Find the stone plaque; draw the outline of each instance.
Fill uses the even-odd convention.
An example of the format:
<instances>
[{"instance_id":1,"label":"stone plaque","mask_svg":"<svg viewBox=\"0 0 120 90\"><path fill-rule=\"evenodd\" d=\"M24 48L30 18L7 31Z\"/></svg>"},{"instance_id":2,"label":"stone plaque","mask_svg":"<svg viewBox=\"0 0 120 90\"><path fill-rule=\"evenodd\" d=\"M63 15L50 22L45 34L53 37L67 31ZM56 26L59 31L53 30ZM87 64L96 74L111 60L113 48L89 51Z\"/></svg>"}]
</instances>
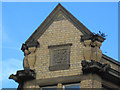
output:
<instances>
[{"instance_id":1,"label":"stone plaque","mask_svg":"<svg viewBox=\"0 0 120 90\"><path fill-rule=\"evenodd\" d=\"M63 45L56 45L47 47L50 49L50 64L49 68L51 71L60 70L69 69L70 65L70 46L73 44L67 44Z\"/></svg>"}]
</instances>

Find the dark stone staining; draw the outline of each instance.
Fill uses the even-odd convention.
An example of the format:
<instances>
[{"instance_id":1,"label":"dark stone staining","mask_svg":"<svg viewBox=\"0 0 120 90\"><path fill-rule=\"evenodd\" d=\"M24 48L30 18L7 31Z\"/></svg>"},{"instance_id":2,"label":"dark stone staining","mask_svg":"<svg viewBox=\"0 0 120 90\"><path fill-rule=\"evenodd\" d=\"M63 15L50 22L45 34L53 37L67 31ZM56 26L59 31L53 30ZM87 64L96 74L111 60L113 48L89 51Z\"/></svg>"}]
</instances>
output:
<instances>
[{"instance_id":1,"label":"dark stone staining","mask_svg":"<svg viewBox=\"0 0 120 90\"><path fill-rule=\"evenodd\" d=\"M21 49L24 53L25 50L28 50L28 46L27 45L23 43Z\"/></svg>"},{"instance_id":2,"label":"dark stone staining","mask_svg":"<svg viewBox=\"0 0 120 90\"><path fill-rule=\"evenodd\" d=\"M28 50L29 47L38 47L39 46L39 42L36 40L30 40L32 41L28 41L28 42L24 44L23 42L21 49L24 53L25 50Z\"/></svg>"},{"instance_id":3,"label":"dark stone staining","mask_svg":"<svg viewBox=\"0 0 120 90\"><path fill-rule=\"evenodd\" d=\"M90 34L92 35L81 35L81 40L79 41L83 42L85 40L91 40L93 43L95 41L104 42L105 38L102 37L97 34L93 35L95 34Z\"/></svg>"},{"instance_id":4,"label":"dark stone staining","mask_svg":"<svg viewBox=\"0 0 120 90\"><path fill-rule=\"evenodd\" d=\"M27 44L28 47L37 47L39 44L40 43L36 40L31 40L33 41L28 41Z\"/></svg>"},{"instance_id":5,"label":"dark stone staining","mask_svg":"<svg viewBox=\"0 0 120 90\"><path fill-rule=\"evenodd\" d=\"M81 64L82 64L82 69L83 73L95 73L108 72L110 68L110 65L108 64L103 64L99 62L93 60L89 61L83 60Z\"/></svg>"},{"instance_id":6,"label":"dark stone staining","mask_svg":"<svg viewBox=\"0 0 120 90\"><path fill-rule=\"evenodd\" d=\"M23 86L24 82L32 80L36 78L36 75L34 71L29 69L24 69L26 70L21 70L17 71L17 73L15 75L13 74L10 75L9 79L12 79L19 83L19 85L17 89L18 90L23 90Z\"/></svg>"},{"instance_id":7,"label":"dark stone staining","mask_svg":"<svg viewBox=\"0 0 120 90\"><path fill-rule=\"evenodd\" d=\"M65 44L55 45L48 46L48 49L54 49L59 47L72 46L72 43L67 43L69 44Z\"/></svg>"}]
</instances>

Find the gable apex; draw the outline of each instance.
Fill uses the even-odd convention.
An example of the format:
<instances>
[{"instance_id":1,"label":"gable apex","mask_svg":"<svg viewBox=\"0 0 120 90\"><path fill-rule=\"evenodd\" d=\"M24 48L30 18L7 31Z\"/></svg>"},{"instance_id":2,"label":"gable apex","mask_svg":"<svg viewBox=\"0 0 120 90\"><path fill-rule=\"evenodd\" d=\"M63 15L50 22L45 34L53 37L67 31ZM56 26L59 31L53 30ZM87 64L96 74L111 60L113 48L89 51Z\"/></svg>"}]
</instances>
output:
<instances>
[{"instance_id":1,"label":"gable apex","mask_svg":"<svg viewBox=\"0 0 120 90\"><path fill-rule=\"evenodd\" d=\"M59 3L55 8L47 17L41 24L34 32L27 40L25 43L27 44L29 41L37 41L37 40L46 30L51 24L55 19L55 16L60 12L62 12L65 16L66 17L68 18L73 25L75 25L76 29L77 27L79 31L80 30L84 35L89 35L94 34L88 29L78 20L67 10Z\"/></svg>"}]
</instances>

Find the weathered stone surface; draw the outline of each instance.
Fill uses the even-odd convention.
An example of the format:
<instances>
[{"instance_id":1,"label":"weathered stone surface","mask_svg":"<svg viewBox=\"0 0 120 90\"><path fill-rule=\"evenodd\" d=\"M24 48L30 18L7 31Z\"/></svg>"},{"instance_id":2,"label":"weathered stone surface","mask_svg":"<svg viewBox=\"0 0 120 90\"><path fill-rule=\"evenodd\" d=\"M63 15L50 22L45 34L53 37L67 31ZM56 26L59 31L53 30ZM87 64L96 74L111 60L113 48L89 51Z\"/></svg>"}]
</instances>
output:
<instances>
[{"instance_id":1,"label":"weathered stone surface","mask_svg":"<svg viewBox=\"0 0 120 90\"><path fill-rule=\"evenodd\" d=\"M62 86L62 84L76 83L81 82L80 87L82 88L80 89L87 88L98 88L96 89L101 88L104 80L109 80L106 82L111 82L112 84L110 85L113 85L113 83L119 86L119 80L117 81L119 78L117 66L120 64L116 64L110 61L109 58L104 57L104 60L102 56L102 52L100 49L101 43L106 39L102 37L97 35L92 34L82 23L81 23L59 4L58 3L57 9L55 9L34 33L22 46L21 50L23 51L25 56L24 61L24 70L20 72L19 72L15 75L11 75L10 78L15 80L17 82L23 82L18 86L27 89L29 88L34 89L38 89L45 86L52 85L57 85L57 83L60 90ZM112 69L111 67L109 71L109 64L105 64L106 62L111 64ZM31 69L34 72L27 72ZM68 48L60 48L64 46ZM61 47L57 49L53 49L57 47ZM52 50L52 54L51 56L51 52ZM82 64L81 66L81 62L82 60Z\"/></svg>"},{"instance_id":2,"label":"weathered stone surface","mask_svg":"<svg viewBox=\"0 0 120 90\"><path fill-rule=\"evenodd\" d=\"M107 72L110 70L110 65L108 64L103 64L99 62L93 60L89 61L83 60L81 64L82 64L82 69L83 73L94 73L98 74L102 73Z\"/></svg>"},{"instance_id":3,"label":"weathered stone surface","mask_svg":"<svg viewBox=\"0 0 120 90\"><path fill-rule=\"evenodd\" d=\"M102 57L102 51L100 50L101 42L96 41L94 42L93 43L94 47L92 49L92 53L91 58L92 56L91 60L93 60L100 61Z\"/></svg>"},{"instance_id":4,"label":"weathered stone surface","mask_svg":"<svg viewBox=\"0 0 120 90\"><path fill-rule=\"evenodd\" d=\"M27 68L29 68L28 57L28 53L30 52L26 49L25 48L24 53L25 56L23 60L23 65L24 69Z\"/></svg>"},{"instance_id":5,"label":"weathered stone surface","mask_svg":"<svg viewBox=\"0 0 120 90\"><path fill-rule=\"evenodd\" d=\"M85 38L84 43L85 47L84 49L84 53L83 56L84 54L84 59L90 61L91 60L100 61L102 57L102 51L100 50L101 42L97 41L94 41L90 39L86 40Z\"/></svg>"},{"instance_id":6,"label":"weathered stone surface","mask_svg":"<svg viewBox=\"0 0 120 90\"><path fill-rule=\"evenodd\" d=\"M36 57L35 50L36 52L36 47L30 47L28 48L30 52L30 54L28 56L28 61L29 67L31 70L35 70L34 67L34 66L36 62Z\"/></svg>"},{"instance_id":7,"label":"weathered stone surface","mask_svg":"<svg viewBox=\"0 0 120 90\"><path fill-rule=\"evenodd\" d=\"M84 43L85 46L84 51L84 59L89 61L89 59L90 61L92 56L92 52L91 48L92 50L91 44L91 40L85 40Z\"/></svg>"}]
</instances>

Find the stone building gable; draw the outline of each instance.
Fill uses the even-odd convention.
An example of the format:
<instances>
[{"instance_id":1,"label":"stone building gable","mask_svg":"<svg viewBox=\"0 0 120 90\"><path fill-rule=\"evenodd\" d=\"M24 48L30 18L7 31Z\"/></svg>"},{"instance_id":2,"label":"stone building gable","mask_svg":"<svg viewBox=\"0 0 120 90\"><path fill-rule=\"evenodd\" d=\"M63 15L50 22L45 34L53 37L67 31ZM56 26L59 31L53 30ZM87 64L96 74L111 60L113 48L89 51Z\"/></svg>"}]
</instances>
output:
<instances>
[{"instance_id":1,"label":"stone building gable","mask_svg":"<svg viewBox=\"0 0 120 90\"><path fill-rule=\"evenodd\" d=\"M20 90L24 88L25 90L29 88L38 88L41 90L45 87L49 87L54 86L59 89L71 84L78 85L81 89L84 88L99 88L97 89L106 88L115 88L119 88L120 77L118 73L120 73L118 67L120 66L119 62L118 62L107 56L102 54L100 47L102 43L105 39L97 34L93 34L81 23L71 14L62 6L59 3L57 6L52 12L46 19L23 45L22 46L21 50L23 51L25 56L23 62L24 70L21 70L17 71L16 75L10 75L9 79L14 79L15 81L19 83L18 89L20 89Z\"/></svg>"},{"instance_id":2,"label":"stone building gable","mask_svg":"<svg viewBox=\"0 0 120 90\"><path fill-rule=\"evenodd\" d=\"M83 49L84 47L83 42L79 41L81 40L81 35L89 35L92 33L81 23L60 4L58 4L54 10L52 12L46 19L38 28L26 42L26 44L30 44L27 42L37 40L40 45L36 48L35 55L36 58L34 68L36 72L36 79L42 79L59 77L64 76L80 75L82 73L81 64L81 60L83 60ZM51 61L52 56L51 55L51 51L57 51L60 53L64 51L61 51L67 48L69 48L69 50L65 51L70 54L64 59L68 58L68 61L62 61L66 64L61 64L59 65L55 64L53 65L50 63L54 61ZM57 47L53 49L48 48L52 46L53 46ZM30 61L31 56L29 54L28 58ZM56 53L57 52L52 52L52 53ZM56 54L57 58L59 57ZM65 54L64 52L63 56ZM61 48L58 48L59 47Z\"/></svg>"},{"instance_id":3,"label":"stone building gable","mask_svg":"<svg viewBox=\"0 0 120 90\"><path fill-rule=\"evenodd\" d=\"M90 35L93 33L90 31L79 21L68 11L59 3L56 7L49 15L44 21L35 31L28 39L25 43L27 44L29 41L39 40L38 39L47 29L53 22L55 20L60 21L58 20L66 19L66 18L80 31L85 35Z\"/></svg>"},{"instance_id":4,"label":"stone building gable","mask_svg":"<svg viewBox=\"0 0 120 90\"><path fill-rule=\"evenodd\" d=\"M68 21L70 20L64 19L62 20L55 21L57 20L55 20L48 28L38 40L38 41L40 44L40 48L37 48L36 53L36 63L35 67L37 72L38 72L38 76L36 76L40 79L41 78L46 78L50 77L49 78L68 75L73 75L73 74L75 75L80 74L81 70L80 67L81 69L81 61L83 58L83 45L80 41L80 35L84 35L70 22ZM70 47L70 65L69 69L63 70L51 71L49 70L50 62L50 49L47 47L52 46L63 45L63 46L68 44L73 44Z\"/></svg>"}]
</instances>

